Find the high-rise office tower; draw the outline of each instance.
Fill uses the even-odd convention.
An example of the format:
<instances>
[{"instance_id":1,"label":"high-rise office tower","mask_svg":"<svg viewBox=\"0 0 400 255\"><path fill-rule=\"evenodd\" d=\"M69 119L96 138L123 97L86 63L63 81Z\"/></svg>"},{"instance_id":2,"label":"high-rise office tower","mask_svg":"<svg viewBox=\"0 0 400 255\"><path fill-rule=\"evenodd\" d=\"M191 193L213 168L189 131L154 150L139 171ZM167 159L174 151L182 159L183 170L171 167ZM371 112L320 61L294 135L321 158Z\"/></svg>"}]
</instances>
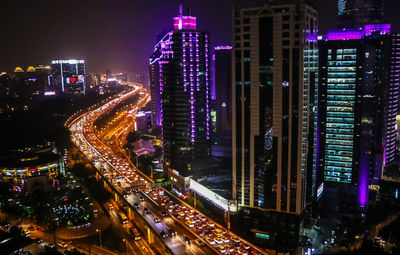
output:
<instances>
[{"instance_id":1,"label":"high-rise office tower","mask_svg":"<svg viewBox=\"0 0 400 255\"><path fill-rule=\"evenodd\" d=\"M219 46L214 47L213 60L213 94L212 127L212 132L213 130L211 152L214 157L223 157L230 161L232 153L232 78L232 46Z\"/></svg>"},{"instance_id":2,"label":"high-rise office tower","mask_svg":"<svg viewBox=\"0 0 400 255\"><path fill-rule=\"evenodd\" d=\"M317 174L318 196L324 192L329 199L329 204L354 210L367 206L368 200L369 185L379 183L384 166L394 161L396 130L395 125L398 103L400 62L396 61L400 50L394 44L398 37L390 34L390 24L385 24L364 25L364 28L336 30L329 31L325 40L319 41L319 79L318 90L319 94L318 121L318 167ZM334 202L336 197L338 201Z\"/></svg>"},{"instance_id":3,"label":"high-rise office tower","mask_svg":"<svg viewBox=\"0 0 400 255\"><path fill-rule=\"evenodd\" d=\"M71 60L52 60L53 84L57 88L57 92L72 94L78 95L85 94L86 85L85 74L85 65L84 60L69 59Z\"/></svg>"},{"instance_id":4,"label":"high-rise office tower","mask_svg":"<svg viewBox=\"0 0 400 255\"><path fill-rule=\"evenodd\" d=\"M154 127L157 126L161 126L161 110L160 91L160 87L159 72L160 68L159 61L160 57L162 54L161 48L161 44L157 43L152 54L150 58L149 71L150 86L151 94L151 102L152 120L152 124Z\"/></svg>"},{"instance_id":5,"label":"high-rise office tower","mask_svg":"<svg viewBox=\"0 0 400 255\"><path fill-rule=\"evenodd\" d=\"M338 0L338 16L339 26L345 28L355 28L362 27L366 24L378 24L384 22L383 13L383 0Z\"/></svg>"},{"instance_id":6,"label":"high-rise office tower","mask_svg":"<svg viewBox=\"0 0 400 255\"><path fill-rule=\"evenodd\" d=\"M209 154L210 124L210 103L211 95L209 79L209 37L208 32L196 29L196 17L183 15L181 5L179 17L174 17L174 30L166 34L156 46L154 54L150 57L150 67L159 68L151 73L153 82L159 81L158 86L152 86L152 89L159 89L160 99L160 120L162 129L163 151L165 167L178 186L184 187L185 177L192 175L197 161Z\"/></svg>"},{"instance_id":7,"label":"high-rise office tower","mask_svg":"<svg viewBox=\"0 0 400 255\"><path fill-rule=\"evenodd\" d=\"M238 201L238 205L248 209L244 211L260 211L260 221L254 226L272 235L273 231L288 234L291 238L285 238L279 234L275 235L274 242L285 242L289 245L296 241L298 226L295 219L303 210L306 204L307 157L308 151L313 149L307 139L314 120L311 114L312 109L311 105L315 99L313 90L317 63L315 54L317 47L316 35L318 26L316 9L309 1L294 0L272 1L260 6L236 9L234 17L234 35L232 88L233 92L233 194ZM280 222L282 226L275 225L271 222ZM293 216L284 219L285 215Z\"/></svg>"},{"instance_id":8,"label":"high-rise office tower","mask_svg":"<svg viewBox=\"0 0 400 255\"><path fill-rule=\"evenodd\" d=\"M232 74L231 70L232 66L231 64L232 54L232 46L218 46L214 48L213 62L214 60L214 75L213 79L214 87L214 91L216 114L216 131L232 131L232 87L231 78Z\"/></svg>"}]
</instances>

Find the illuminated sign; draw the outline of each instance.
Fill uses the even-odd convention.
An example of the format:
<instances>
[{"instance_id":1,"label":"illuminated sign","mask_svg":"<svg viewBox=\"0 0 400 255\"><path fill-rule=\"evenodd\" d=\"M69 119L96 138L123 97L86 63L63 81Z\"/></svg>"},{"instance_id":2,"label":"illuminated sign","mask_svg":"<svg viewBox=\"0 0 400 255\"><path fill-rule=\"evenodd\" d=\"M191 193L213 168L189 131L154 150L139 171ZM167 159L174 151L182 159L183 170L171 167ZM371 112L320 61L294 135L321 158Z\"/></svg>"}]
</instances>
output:
<instances>
[{"instance_id":1,"label":"illuminated sign","mask_svg":"<svg viewBox=\"0 0 400 255\"><path fill-rule=\"evenodd\" d=\"M68 60L54 60L50 63L55 64L78 64L82 63L83 65L84 61L85 60L81 60L72 59Z\"/></svg>"},{"instance_id":2,"label":"illuminated sign","mask_svg":"<svg viewBox=\"0 0 400 255\"><path fill-rule=\"evenodd\" d=\"M204 186L197 182L192 179L190 179L190 183L189 188L210 201L220 207L226 211L228 211L228 207L229 207L229 211L233 212L237 211L237 205L231 201L229 201L221 196L210 190Z\"/></svg>"},{"instance_id":3,"label":"illuminated sign","mask_svg":"<svg viewBox=\"0 0 400 255\"><path fill-rule=\"evenodd\" d=\"M47 96L51 96L56 94L56 92L54 91L48 91L44 92L44 95Z\"/></svg>"},{"instance_id":4,"label":"illuminated sign","mask_svg":"<svg viewBox=\"0 0 400 255\"><path fill-rule=\"evenodd\" d=\"M21 192L21 188L18 186L13 186L13 191Z\"/></svg>"},{"instance_id":5,"label":"illuminated sign","mask_svg":"<svg viewBox=\"0 0 400 255\"><path fill-rule=\"evenodd\" d=\"M271 237L267 234L261 233L256 232L255 235L255 237L263 239L267 239L267 240Z\"/></svg>"},{"instance_id":6,"label":"illuminated sign","mask_svg":"<svg viewBox=\"0 0 400 255\"><path fill-rule=\"evenodd\" d=\"M369 190L379 191L380 187L379 185L370 185L368 186Z\"/></svg>"},{"instance_id":7,"label":"illuminated sign","mask_svg":"<svg viewBox=\"0 0 400 255\"><path fill-rule=\"evenodd\" d=\"M323 192L324 187L324 183L320 183L322 184L318 187L317 192L317 198L318 200L321 196Z\"/></svg>"}]
</instances>

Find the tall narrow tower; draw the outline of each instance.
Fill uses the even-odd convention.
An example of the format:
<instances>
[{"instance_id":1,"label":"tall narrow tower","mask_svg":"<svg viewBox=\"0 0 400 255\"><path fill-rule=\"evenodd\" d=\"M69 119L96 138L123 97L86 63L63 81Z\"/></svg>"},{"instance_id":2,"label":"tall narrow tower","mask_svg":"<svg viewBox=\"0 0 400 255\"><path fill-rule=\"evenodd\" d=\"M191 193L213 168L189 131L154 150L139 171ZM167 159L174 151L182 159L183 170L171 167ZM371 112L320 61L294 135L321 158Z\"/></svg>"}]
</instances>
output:
<instances>
[{"instance_id":1,"label":"tall narrow tower","mask_svg":"<svg viewBox=\"0 0 400 255\"><path fill-rule=\"evenodd\" d=\"M152 82L158 83L151 86L155 93L159 93L160 97L159 106L160 111L159 119L162 129L164 164L173 179L179 187L184 187L184 177L191 176L196 169L196 163L209 154L210 124L210 101L211 95L209 79L209 32L197 30L196 17L183 15L181 4L179 10L179 16L173 18L174 30L166 34L156 46L150 59L151 77Z\"/></svg>"}]
</instances>

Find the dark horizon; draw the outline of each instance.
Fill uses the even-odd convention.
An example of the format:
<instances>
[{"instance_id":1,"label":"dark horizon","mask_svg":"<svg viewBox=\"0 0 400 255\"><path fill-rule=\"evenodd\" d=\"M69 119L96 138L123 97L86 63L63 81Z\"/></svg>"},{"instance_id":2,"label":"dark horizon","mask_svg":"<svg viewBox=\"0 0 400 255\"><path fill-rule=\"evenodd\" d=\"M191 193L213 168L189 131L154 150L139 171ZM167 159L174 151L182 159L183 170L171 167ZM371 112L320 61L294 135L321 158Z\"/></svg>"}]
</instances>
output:
<instances>
[{"instance_id":1,"label":"dark horizon","mask_svg":"<svg viewBox=\"0 0 400 255\"><path fill-rule=\"evenodd\" d=\"M172 29L172 17L177 15L179 3L182 3L185 11L190 7L192 15L198 18L198 28L208 30L211 38L211 47L231 44L231 17L234 0L205 1L175 0L164 1L160 0L141 1L139 2L126 0L116 1L105 0L67 1L53 1L47 0L36 2L22 0L17 2L9 1L3 4L0 17L1 23L6 25L3 28L3 39L0 43L0 71L12 72L16 66L26 67L30 65L49 64L52 59L67 59L72 58L85 59L88 72L123 71L146 72L148 67L148 59L152 51L158 34ZM316 0L319 11L319 24L321 33L336 26L336 0L325 1ZM386 0L385 9L385 16L392 25L392 32L400 31L400 19L395 19L398 1L392 0Z\"/></svg>"}]
</instances>

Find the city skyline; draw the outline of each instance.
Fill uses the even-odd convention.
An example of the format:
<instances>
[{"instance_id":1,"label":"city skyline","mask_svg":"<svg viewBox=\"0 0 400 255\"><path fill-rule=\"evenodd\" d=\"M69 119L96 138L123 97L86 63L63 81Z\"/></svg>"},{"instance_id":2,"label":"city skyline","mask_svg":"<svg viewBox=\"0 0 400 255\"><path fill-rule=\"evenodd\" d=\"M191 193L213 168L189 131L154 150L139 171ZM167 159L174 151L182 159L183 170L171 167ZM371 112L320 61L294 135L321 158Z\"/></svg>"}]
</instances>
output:
<instances>
[{"instance_id":1,"label":"city skyline","mask_svg":"<svg viewBox=\"0 0 400 255\"><path fill-rule=\"evenodd\" d=\"M92 254L275 255L371 254L376 255L400 254L400 96L400 20L395 12L400 8L399 0L224 0L217 1L166 0L85 0L21 2L7 1L0 12L0 22L4 19L3 39L0 43L0 115L0 245L4 254L33 255L62 254L77 255Z\"/></svg>"}]
</instances>

